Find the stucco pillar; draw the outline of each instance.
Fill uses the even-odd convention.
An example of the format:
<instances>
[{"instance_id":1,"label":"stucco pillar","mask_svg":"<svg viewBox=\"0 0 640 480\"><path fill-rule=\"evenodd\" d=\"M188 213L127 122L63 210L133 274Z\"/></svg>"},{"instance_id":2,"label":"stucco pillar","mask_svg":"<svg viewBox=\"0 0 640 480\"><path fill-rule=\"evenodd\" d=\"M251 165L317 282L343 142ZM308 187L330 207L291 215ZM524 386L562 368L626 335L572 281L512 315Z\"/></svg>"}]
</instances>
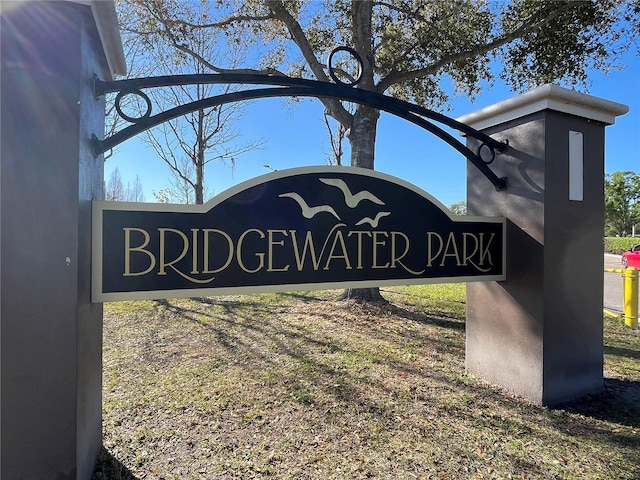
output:
<instances>
[{"instance_id":1,"label":"stucco pillar","mask_svg":"<svg viewBox=\"0 0 640 480\"><path fill-rule=\"evenodd\" d=\"M603 386L603 303L604 159L605 126L615 123L615 117L629 111L626 106L548 84L513 98L464 116L458 120L509 144L508 152L497 156L491 167L499 177L508 176L508 189L499 192L469 163L467 174L467 205L469 215L502 216L507 218L507 281L467 284L466 368L469 372L537 404L552 405L582 395L599 391ZM468 139L469 148L478 148L474 140Z\"/></svg>"},{"instance_id":2,"label":"stucco pillar","mask_svg":"<svg viewBox=\"0 0 640 480\"><path fill-rule=\"evenodd\" d=\"M102 135L104 128L104 100L95 99L92 92L93 75L110 79L113 71L122 71L124 63L113 2L3 2L1 8L0 217L0 478L5 479L90 479L101 444L102 304L90 304L91 201L103 198L103 158L93 158L90 148L91 134ZM115 45L121 48L115 55L107 50Z\"/></svg>"}]
</instances>

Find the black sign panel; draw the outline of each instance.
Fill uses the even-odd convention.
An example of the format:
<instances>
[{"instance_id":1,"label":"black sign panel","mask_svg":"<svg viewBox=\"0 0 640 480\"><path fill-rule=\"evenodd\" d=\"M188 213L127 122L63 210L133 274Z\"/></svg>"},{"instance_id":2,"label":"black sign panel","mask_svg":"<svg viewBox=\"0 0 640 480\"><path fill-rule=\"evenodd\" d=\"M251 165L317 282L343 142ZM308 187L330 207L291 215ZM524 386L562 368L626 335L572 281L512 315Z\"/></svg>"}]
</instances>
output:
<instances>
[{"instance_id":1,"label":"black sign panel","mask_svg":"<svg viewBox=\"0 0 640 480\"><path fill-rule=\"evenodd\" d=\"M505 219L455 216L429 195L411 184L378 172L350 167L310 167L272 173L238 185L200 206L95 202L93 225L93 301L179 297L255 292L394 285L462 281L505 280Z\"/></svg>"}]
</instances>

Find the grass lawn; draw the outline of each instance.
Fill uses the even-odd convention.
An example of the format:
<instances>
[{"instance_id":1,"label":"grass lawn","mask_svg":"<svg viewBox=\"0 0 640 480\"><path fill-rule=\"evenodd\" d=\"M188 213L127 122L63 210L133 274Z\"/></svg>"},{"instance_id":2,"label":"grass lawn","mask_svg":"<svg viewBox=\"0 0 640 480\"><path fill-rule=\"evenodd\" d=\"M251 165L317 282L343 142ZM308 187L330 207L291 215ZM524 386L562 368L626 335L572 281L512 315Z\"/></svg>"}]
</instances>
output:
<instances>
[{"instance_id":1,"label":"grass lawn","mask_svg":"<svg viewBox=\"0 0 640 480\"><path fill-rule=\"evenodd\" d=\"M332 291L104 304L103 449L94 480L145 479L559 479L640 479L640 339L638 331L630 330L617 319L605 318L605 392L556 409L532 406L464 373L465 291L464 283L383 289L387 306L335 301L339 292Z\"/></svg>"}]
</instances>

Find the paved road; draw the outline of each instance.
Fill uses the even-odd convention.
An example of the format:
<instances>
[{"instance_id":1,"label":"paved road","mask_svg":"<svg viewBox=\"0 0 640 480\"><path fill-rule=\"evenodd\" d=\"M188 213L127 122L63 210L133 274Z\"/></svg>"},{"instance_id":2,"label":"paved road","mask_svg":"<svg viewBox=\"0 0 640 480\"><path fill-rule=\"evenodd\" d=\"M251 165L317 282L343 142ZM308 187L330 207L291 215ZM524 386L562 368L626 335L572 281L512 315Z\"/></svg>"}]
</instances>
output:
<instances>
[{"instance_id":1,"label":"paved road","mask_svg":"<svg viewBox=\"0 0 640 480\"><path fill-rule=\"evenodd\" d=\"M619 273L612 273L604 272L604 308L614 311L619 312L623 311L623 281ZM616 255L605 254L604 259L604 267L609 268L622 269L620 256Z\"/></svg>"}]
</instances>

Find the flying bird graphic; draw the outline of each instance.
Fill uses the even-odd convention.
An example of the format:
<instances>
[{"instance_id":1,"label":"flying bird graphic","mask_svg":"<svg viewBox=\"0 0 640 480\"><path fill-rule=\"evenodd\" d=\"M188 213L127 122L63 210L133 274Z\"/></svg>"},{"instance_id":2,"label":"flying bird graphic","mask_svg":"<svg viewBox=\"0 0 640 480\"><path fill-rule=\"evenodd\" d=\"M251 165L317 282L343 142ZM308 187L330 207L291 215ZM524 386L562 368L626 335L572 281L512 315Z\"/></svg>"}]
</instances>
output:
<instances>
[{"instance_id":1,"label":"flying bird graphic","mask_svg":"<svg viewBox=\"0 0 640 480\"><path fill-rule=\"evenodd\" d=\"M333 208L328 205L321 205L313 207L308 206L305 200L298 194L294 192L290 192L288 193L284 193L279 195L279 197L284 198L292 198L298 203L302 210L302 214L305 218L309 219L313 218L316 214L324 212L330 213L340 220L340 218Z\"/></svg>"},{"instance_id":2,"label":"flying bird graphic","mask_svg":"<svg viewBox=\"0 0 640 480\"><path fill-rule=\"evenodd\" d=\"M362 200L368 200L379 205L384 205L384 202L370 192L366 190L361 191L355 194L352 193L347 185L343 180L339 179L320 178L319 180L325 184L339 188L343 192L346 205L351 208L355 208Z\"/></svg>"},{"instance_id":3,"label":"flying bird graphic","mask_svg":"<svg viewBox=\"0 0 640 480\"><path fill-rule=\"evenodd\" d=\"M362 225L366 223L370 224L373 228L377 228L379 223L380 219L391 214L391 212L378 212L375 217L375 219L371 219L370 217L365 217L356 223L356 227Z\"/></svg>"}]
</instances>

